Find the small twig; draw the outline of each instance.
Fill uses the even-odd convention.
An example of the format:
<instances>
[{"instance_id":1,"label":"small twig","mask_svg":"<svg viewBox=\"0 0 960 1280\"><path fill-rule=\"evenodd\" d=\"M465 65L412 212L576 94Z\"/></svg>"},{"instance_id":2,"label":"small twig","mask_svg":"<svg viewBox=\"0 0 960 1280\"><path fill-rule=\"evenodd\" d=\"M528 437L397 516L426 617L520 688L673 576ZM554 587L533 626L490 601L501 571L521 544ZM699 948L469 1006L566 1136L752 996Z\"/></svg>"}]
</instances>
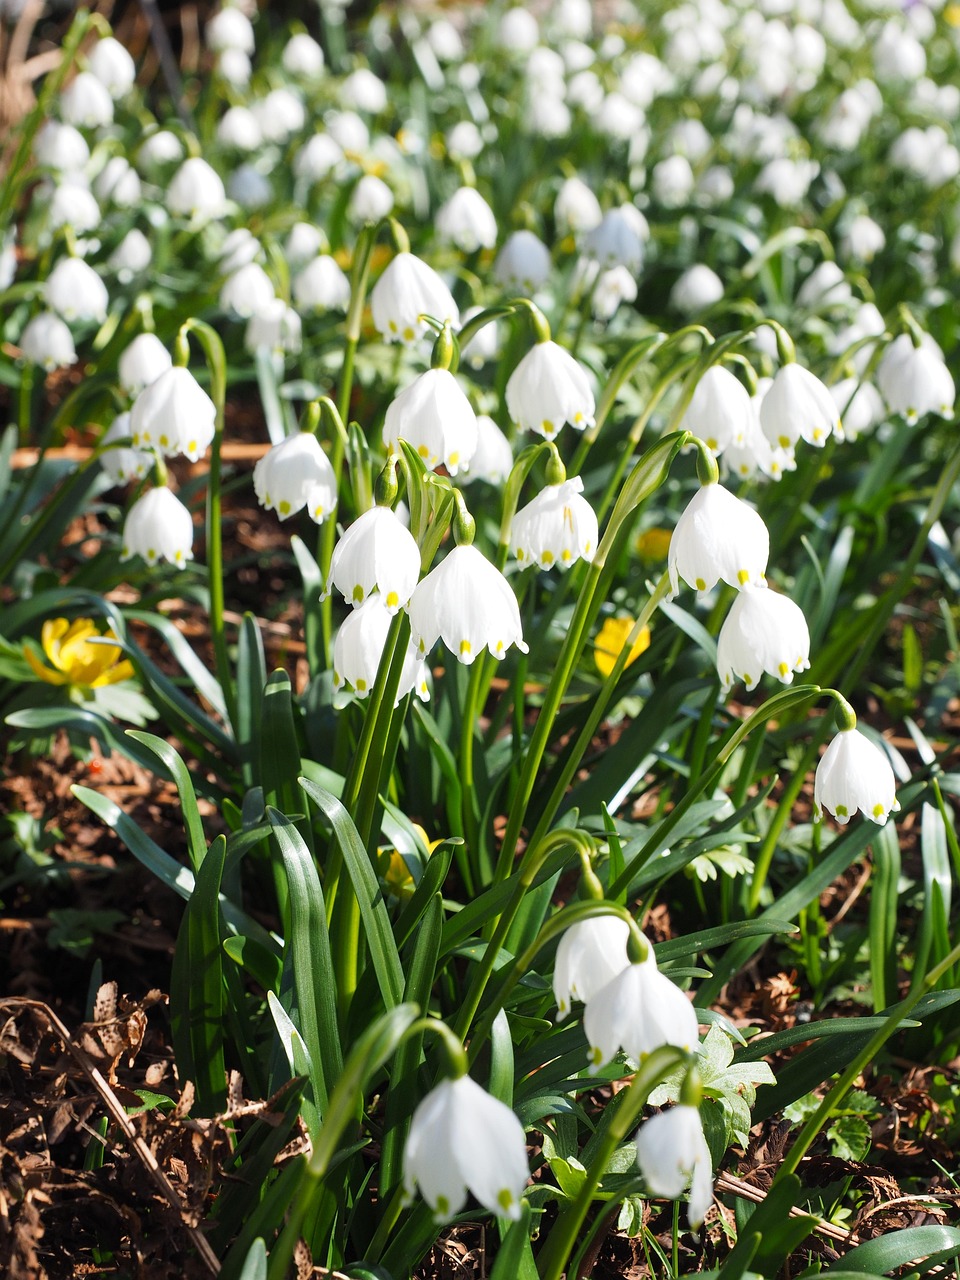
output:
<instances>
[{"instance_id":1,"label":"small twig","mask_svg":"<svg viewBox=\"0 0 960 1280\"><path fill-rule=\"evenodd\" d=\"M177 1192L158 1163L153 1153L140 1136L115 1093L85 1052L74 1043L67 1028L45 1003L28 998L9 997L0 999L0 1009L30 1009L42 1015L59 1036L68 1052L98 1092L111 1119L122 1130L159 1191L177 1213L182 1225L212 1276L220 1273L220 1263L209 1243L200 1231L184 1220L182 1203Z\"/></svg>"},{"instance_id":2,"label":"small twig","mask_svg":"<svg viewBox=\"0 0 960 1280\"><path fill-rule=\"evenodd\" d=\"M748 1200L756 1204L762 1203L766 1198L767 1193L732 1174L722 1173L717 1177L715 1186L717 1191ZM819 1218L812 1229L827 1238L852 1247L862 1242L858 1236L844 1228L838 1227ZM794 1206L789 1212L790 1217L812 1216L808 1211Z\"/></svg>"}]
</instances>

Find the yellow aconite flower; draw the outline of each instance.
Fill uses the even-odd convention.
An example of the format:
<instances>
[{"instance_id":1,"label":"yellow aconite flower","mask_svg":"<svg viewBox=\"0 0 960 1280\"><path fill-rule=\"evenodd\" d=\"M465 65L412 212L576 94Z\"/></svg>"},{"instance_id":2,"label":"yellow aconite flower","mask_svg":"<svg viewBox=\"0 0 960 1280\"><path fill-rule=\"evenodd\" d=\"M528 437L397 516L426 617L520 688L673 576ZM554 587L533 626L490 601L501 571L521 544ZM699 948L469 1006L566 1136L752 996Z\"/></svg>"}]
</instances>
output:
<instances>
[{"instance_id":1,"label":"yellow aconite flower","mask_svg":"<svg viewBox=\"0 0 960 1280\"><path fill-rule=\"evenodd\" d=\"M416 887L416 883L406 858L397 849L379 849L378 854L379 872L384 885L392 894L402 902L411 897ZM419 824L413 823L414 827L428 851L431 853L443 840L431 841L426 831Z\"/></svg>"},{"instance_id":2,"label":"yellow aconite flower","mask_svg":"<svg viewBox=\"0 0 960 1280\"><path fill-rule=\"evenodd\" d=\"M625 646L631 631L635 625L635 620L630 617L610 617L605 620L596 639L594 657L597 668L603 676L609 675L613 668L617 658ZM628 666L648 648L650 643L650 629L645 625L641 630L631 649L625 665Z\"/></svg>"},{"instance_id":3,"label":"yellow aconite flower","mask_svg":"<svg viewBox=\"0 0 960 1280\"><path fill-rule=\"evenodd\" d=\"M655 527L647 530L638 535L634 545L636 553L646 563L656 563L666 560L673 531L663 528Z\"/></svg>"},{"instance_id":4,"label":"yellow aconite flower","mask_svg":"<svg viewBox=\"0 0 960 1280\"><path fill-rule=\"evenodd\" d=\"M944 17L949 26L956 27L960 26L960 4L953 3L947 5L944 11Z\"/></svg>"},{"instance_id":5,"label":"yellow aconite flower","mask_svg":"<svg viewBox=\"0 0 960 1280\"><path fill-rule=\"evenodd\" d=\"M24 656L38 678L53 685L72 685L88 687L98 687L113 684L133 676L134 669L128 660L121 661L121 650L118 646L90 642L95 637L101 637L96 625L90 618L78 618L71 622L62 617L48 620L43 624L41 635L42 649L51 666L45 665L28 646L24 646ZM116 639L114 632L107 629L104 639Z\"/></svg>"}]
</instances>

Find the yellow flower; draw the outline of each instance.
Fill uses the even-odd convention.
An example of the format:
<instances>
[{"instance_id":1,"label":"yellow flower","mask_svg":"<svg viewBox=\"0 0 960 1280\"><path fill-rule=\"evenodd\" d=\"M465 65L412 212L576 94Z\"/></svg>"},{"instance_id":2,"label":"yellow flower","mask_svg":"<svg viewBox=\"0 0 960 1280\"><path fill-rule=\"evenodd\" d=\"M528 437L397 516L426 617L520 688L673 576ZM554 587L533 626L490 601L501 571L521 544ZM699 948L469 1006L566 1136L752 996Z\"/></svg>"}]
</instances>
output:
<instances>
[{"instance_id":1,"label":"yellow flower","mask_svg":"<svg viewBox=\"0 0 960 1280\"><path fill-rule=\"evenodd\" d=\"M642 561L652 564L666 560L672 535L671 530L663 528L655 527L647 530L638 535L635 541L634 546L636 552Z\"/></svg>"},{"instance_id":2,"label":"yellow flower","mask_svg":"<svg viewBox=\"0 0 960 1280\"><path fill-rule=\"evenodd\" d=\"M416 882L406 857L398 849L378 849L378 870L384 885L402 903L411 897L416 887ZM430 854L443 840L430 841L428 834L419 824L414 823L413 826Z\"/></svg>"},{"instance_id":3,"label":"yellow flower","mask_svg":"<svg viewBox=\"0 0 960 1280\"><path fill-rule=\"evenodd\" d=\"M956 27L960 26L960 4L952 3L947 5L944 11L944 17L949 26Z\"/></svg>"},{"instance_id":4,"label":"yellow flower","mask_svg":"<svg viewBox=\"0 0 960 1280\"><path fill-rule=\"evenodd\" d=\"M635 620L630 617L610 617L605 620L595 642L594 658L597 668L603 676L609 675L613 668L617 658L626 645L629 636L635 625ZM628 666L648 648L650 643L650 629L645 625L641 630L631 649L625 665Z\"/></svg>"},{"instance_id":5,"label":"yellow flower","mask_svg":"<svg viewBox=\"0 0 960 1280\"><path fill-rule=\"evenodd\" d=\"M134 669L128 660L121 661L121 649L116 645L93 643L92 639L101 635L92 619L79 617L72 622L63 617L47 620L42 626L41 643L44 654L51 665L45 665L28 646L24 646L24 656L38 678L50 684L98 687L113 684L133 676ZM107 629L104 639L116 639L115 633Z\"/></svg>"}]
</instances>

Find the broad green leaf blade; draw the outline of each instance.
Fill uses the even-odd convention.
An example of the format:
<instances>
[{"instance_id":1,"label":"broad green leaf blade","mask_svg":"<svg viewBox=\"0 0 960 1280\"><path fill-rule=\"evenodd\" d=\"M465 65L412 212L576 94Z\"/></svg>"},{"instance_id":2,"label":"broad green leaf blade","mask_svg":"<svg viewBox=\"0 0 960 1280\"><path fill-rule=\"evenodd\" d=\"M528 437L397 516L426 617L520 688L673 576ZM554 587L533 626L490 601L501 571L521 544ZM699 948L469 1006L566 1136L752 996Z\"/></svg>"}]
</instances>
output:
<instances>
[{"instance_id":1,"label":"broad green leaf blade","mask_svg":"<svg viewBox=\"0 0 960 1280\"><path fill-rule=\"evenodd\" d=\"M528 1202L522 1200L520 1217L508 1226L502 1219L498 1220L501 1237L501 1242L490 1276L490 1280L537 1280L538 1273L531 1245L531 1210Z\"/></svg>"},{"instance_id":2,"label":"broad green leaf blade","mask_svg":"<svg viewBox=\"0 0 960 1280\"><path fill-rule=\"evenodd\" d=\"M236 734L241 756L245 788L255 786L257 747L260 738L261 713L267 679L263 642L257 622L252 614L245 612L239 634L237 665L237 715Z\"/></svg>"},{"instance_id":3,"label":"broad green leaf blade","mask_svg":"<svg viewBox=\"0 0 960 1280\"><path fill-rule=\"evenodd\" d=\"M143 745L163 762L176 784L187 834L188 848L194 871L198 871L207 852L206 839L191 776L180 756L166 740L149 733L128 729L127 735Z\"/></svg>"},{"instance_id":4,"label":"broad green leaf blade","mask_svg":"<svg viewBox=\"0 0 960 1280\"><path fill-rule=\"evenodd\" d=\"M265 1243L263 1237L258 1237L251 1246L239 1276L239 1280L267 1280L267 1255Z\"/></svg>"},{"instance_id":5,"label":"broad green leaf blade","mask_svg":"<svg viewBox=\"0 0 960 1280\"><path fill-rule=\"evenodd\" d=\"M790 1213L802 1194L801 1184L796 1175L791 1174L772 1186L766 1198L749 1217L746 1230L721 1269L721 1275L727 1275L726 1268L748 1267L773 1280L785 1260L814 1229L817 1219L809 1214L791 1218ZM754 1242L757 1235L761 1238L754 1249Z\"/></svg>"},{"instance_id":6,"label":"broad green leaf blade","mask_svg":"<svg viewBox=\"0 0 960 1280\"><path fill-rule=\"evenodd\" d=\"M842 1256L838 1270L853 1273L887 1274L904 1266L927 1259L936 1254L945 1254L944 1260L960 1252L960 1228L946 1225L930 1225L896 1230L862 1243ZM825 1274L835 1276L833 1269L828 1268Z\"/></svg>"},{"instance_id":7,"label":"broad green leaf blade","mask_svg":"<svg viewBox=\"0 0 960 1280\"><path fill-rule=\"evenodd\" d=\"M296 780L301 770L300 756L289 675L279 669L270 675L263 691L259 741L260 753L257 781L263 788L265 802L286 814L302 813L303 807L296 785ZM312 831L309 822L301 821L295 825L309 850L313 848Z\"/></svg>"},{"instance_id":8,"label":"broad green leaf blade","mask_svg":"<svg viewBox=\"0 0 960 1280\"><path fill-rule=\"evenodd\" d=\"M222 931L219 900L219 892L226 851L226 839L222 835L214 841L198 869L194 891L188 902L180 928L172 967L170 995L172 1036L180 1080L192 1080L196 1089L196 1114L211 1116L223 1111L226 1101L226 1072L223 1041L226 1017L222 960Z\"/></svg>"},{"instance_id":9,"label":"broad green leaf blade","mask_svg":"<svg viewBox=\"0 0 960 1280\"><path fill-rule=\"evenodd\" d=\"M298 782L308 796L316 803L332 825L356 896L371 958L385 1006L389 1009L399 1004L402 998L404 986L403 970L383 896L374 869L350 815L337 798L302 776Z\"/></svg>"},{"instance_id":10,"label":"broad green leaf blade","mask_svg":"<svg viewBox=\"0 0 960 1280\"><path fill-rule=\"evenodd\" d=\"M244 969L266 991L271 991L275 993L279 990L282 966L276 954L269 950L253 939L243 936L232 936L225 939L223 945L224 951L233 961Z\"/></svg>"}]
</instances>

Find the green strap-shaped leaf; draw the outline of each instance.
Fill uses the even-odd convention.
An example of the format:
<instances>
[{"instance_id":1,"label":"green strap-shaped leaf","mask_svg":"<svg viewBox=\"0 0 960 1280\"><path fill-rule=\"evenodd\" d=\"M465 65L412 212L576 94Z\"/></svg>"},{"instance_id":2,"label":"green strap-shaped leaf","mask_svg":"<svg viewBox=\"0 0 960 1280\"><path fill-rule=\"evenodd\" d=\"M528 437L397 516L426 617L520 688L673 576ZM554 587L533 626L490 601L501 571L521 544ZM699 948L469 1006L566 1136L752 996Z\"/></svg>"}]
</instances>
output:
<instances>
[{"instance_id":1,"label":"green strap-shaped leaf","mask_svg":"<svg viewBox=\"0 0 960 1280\"><path fill-rule=\"evenodd\" d=\"M356 896L371 958L385 1006L388 1010L401 1002L404 986L403 971L389 918L377 878L364 845L348 812L336 797L302 776L298 781L308 796L316 803L332 825Z\"/></svg>"},{"instance_id":2,"label":"green strap-shaped leaf","mask_svg":"<svg viewBox=\"0 0 960 1280\"><path fill-rule=\"evenodd\" d=\"M257 781L262 787L266 804L274 806L283 813L290 814L303 811L302 801L295 784L301 767L290 680L286 672L277 670L270 675L263 692L260 725L260 754ZM312 849L312 833L309 823L301 821L295 824L308 849Z\"/></svg>"},{"instance_id":3,"label":"green strap-shaped leaf","mask_svg":"<svg viewBox=\"0 0 960 1280\"><path fill-rule=\"evenodd\" d=\"M165 740L153 734L135 730L127 730L127 736L142 744L163 762L175 782L181 802L182 813L187 832L189 855L195 872L199 870L207 851L205 834L190 773L176 750Z\"/></svg>"},{"instance_id":4,"label":"green strap-shaped leaf","mask_svg":"<svg viewBox=\"0 0 960 1280\"><path fill-rule=\"evenodd\" d=\"M192 1080L196 1090L196 1113L210 1116L222 1111L226 1101L226 1072L223 1047L225 1020L224 980L222 965L222 928L219 901L219 892L226 851L226 840L221 836L215 840L198 868L195 887L185 910L179 933L172 967L170 992L172 1037L180 1080Z\"/></svg>"},{"instance_id":5,"label":"green strap-shaped leaf","mask_svg":"<svg viewBox=\"0 0 960 1280\"><path fill-rule=\"evenodd\" d=\"M262 707L267 678L263 645L259 627L252 614L246 613L243 618L238 641L237 672L237 701L236 734L241 757L245 788L254 787Z\"/></svg>"},{"instance_id":6,"label":"green strap-shaped leaf","mask_svg":"<svg viewBox=\"0 0 960 1280\"><path fill-rule=\"evenodd\" d=\"M742 1274L747 1267L773 1280L786 1258L812 1232L818 1220L810 1215L791 1217L790 1213L801 1196L802 1190L799 1178L795 1175L789 1175L771 1188L770 1193L750 1216L745 1231L720 1270L722 1280L735 1273Z\"/></svg>"},{"instance_id":7,"label":"green strap-shaped leaf","mask_svg":"<svg viewBox=\"0 0 960 1280\"><path fill-rule=\"evenodd\" d=\"M490 1280L537 1280L538 1273L531 1246L530 1205L525 1201L521 1201L521 1217L508 1225L499 1220L502 1241L490 1274Z\"/></svg>"},{"instance_id":8,"label":"green strap-shaped leaf","mask_svg":"<svg viewBox=\"0 0 960 1280\"><path fill-rule=\"evenodd\" d=\"M251 1246L239 1276L239 1280L267 1280L267 1255L265 1243L262 1237L258 1237Z\"/></svg>"},{"instance_id":9,"label":"green strap-shaped leaf","mask_svg":"<svg viewBox=\"0 0 960 1280\"><path fill-rule=\"evenodd\" d=\"M282 858L288 886L289 925L285 946L285 963L291 966L297 1022L311 1060L311 1082L320 1115L324 1114L332 1085L339 1076L343 1061L336 1012L336 986L322 890L313 857L292 821L272 807L266 811Z\"/></svg>"},{"instance_id":10,"label":"green strap-shaped leaf","mask_svg":"<svg viewBox=\"0 0 960 1280\"><path fill-rule=\"evenodd\" d=\"M960 1252L960 1227L941 1225L930 1225L896 1230L862 1243L843 1255L837 1270L851 1273L883 1275L912 1263L925 1260L933 1264L935 1255L944 1255L940 1260L945 1261ZM829 1267L825 1274L835 1276L836 1272Z\"/></svg>"}]
</instances>

